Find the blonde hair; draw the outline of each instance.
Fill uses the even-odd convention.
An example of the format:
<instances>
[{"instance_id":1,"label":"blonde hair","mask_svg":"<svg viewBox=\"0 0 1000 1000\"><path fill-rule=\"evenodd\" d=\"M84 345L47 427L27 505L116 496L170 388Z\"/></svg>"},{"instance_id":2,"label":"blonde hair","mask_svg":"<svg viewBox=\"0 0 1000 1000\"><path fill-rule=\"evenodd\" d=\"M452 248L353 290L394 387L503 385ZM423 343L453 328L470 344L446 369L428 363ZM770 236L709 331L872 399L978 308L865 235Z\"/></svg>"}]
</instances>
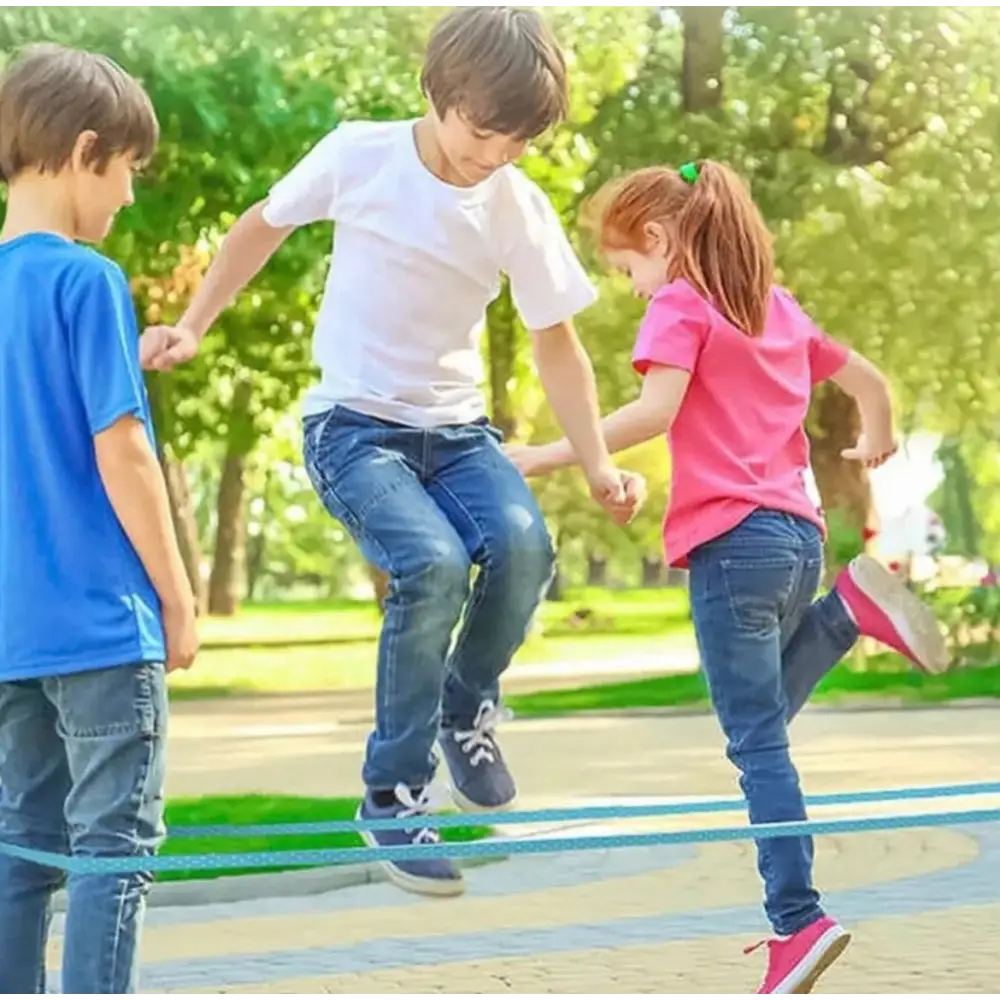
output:
<instances>
[{"instance_id":1,"label":"blonde hair","mask_svg":"<svg viewBox=\"0 0 1000 1000\"><path fill-rule=\"evenodd\" d=\"M644 228L653 221L667 230L669 280L685 279L714 305L733 325L752 337L763 333L774 274L772 238L744 182L728 167L708 159L681 168L655 167L640 169L603 187L590 209L602 249L631 249L644 253L649 243Z\"/></svg>"}]
</instances>

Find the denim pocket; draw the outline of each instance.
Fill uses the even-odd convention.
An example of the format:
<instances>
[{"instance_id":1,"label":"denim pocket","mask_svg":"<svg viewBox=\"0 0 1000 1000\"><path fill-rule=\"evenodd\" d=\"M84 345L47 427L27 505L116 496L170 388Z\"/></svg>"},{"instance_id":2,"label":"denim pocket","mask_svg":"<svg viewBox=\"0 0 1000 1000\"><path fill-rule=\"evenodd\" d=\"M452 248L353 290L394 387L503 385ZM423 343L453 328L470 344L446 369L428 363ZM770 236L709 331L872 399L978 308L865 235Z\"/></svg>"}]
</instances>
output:
<instances>
[{"instance_id":1,"label":"denim pocket","mask_svg":"<svg viewBox=\"0 0 1000 1000\"><path fill-rule=\"evenodd\" d=\"M747 557L721 559L720 565L731 611L738 627L744 634L761 637L778 630L783 613L794 591L800 566L800 559L793 553L767 555L759 558Z\"/></svg>"},{"instance_id":2,"label":"denim pocket","mask_svg":"<svg viewBox=\"0 0 1000 1000\"><path fill-rule=\"evenodd\" d=\"M94 739L117 736L163 737L166 733L168 716L165 671L162 664L140 664L85 672L56 678L60 735L70 739Z\"/></svg>"}]
</instances>

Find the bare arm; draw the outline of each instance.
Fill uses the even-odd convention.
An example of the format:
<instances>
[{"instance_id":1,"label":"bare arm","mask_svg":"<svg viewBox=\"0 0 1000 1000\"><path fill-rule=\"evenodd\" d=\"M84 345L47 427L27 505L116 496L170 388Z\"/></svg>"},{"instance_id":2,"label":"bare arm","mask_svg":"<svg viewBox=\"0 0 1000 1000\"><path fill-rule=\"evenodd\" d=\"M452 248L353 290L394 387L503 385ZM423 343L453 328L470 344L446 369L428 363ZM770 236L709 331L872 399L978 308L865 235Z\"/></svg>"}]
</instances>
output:
<instances>
[{"instance_id":1,"label":"bare arm","mask_svg":"<svg viewBox=\"0 0 1000 1000\"><path fill-rule=\"evenodd\" d=\"M200 341L218 317L240 292L259 272L294 230L292 226L277 228L267 223L263 216L264 200L249 208L229 230L216 256L178 325L190 330Z\"/></svg>"},{"instance_id":2,"label":"bare arm","mask_svg":"<svg viewBox=\"0 0 1000 1000\"><path fill-rule=\"evenodd\" d=\"M856 399L861 416L862 432L859 448L849 449L845 456L863 461L879 464L894 453L896 446L891 391L887 379L879 369L860 354L852 351L845 365L832 379L842 390Z\"/></svg>"},{"instance_id":3,"label":"bare arm","mask_svg":"<svg viewBox=\"0 0 1000 1000\"><path fill-rule=\"evenodd\" d=\"M568 440L568 446L592 483L611 467L610 454L601 431L600 415L595 378L592 364L571 323L564 322L533 334L534 354L539 376L551 407Z\"/></svg>"},{"instance_id":4,"label":"bare arm","mask_svg":"<svg viewBox=\"0 0 1000 1000\"><path fill-rule=\"evenodd\" d=\"M94 441L97 462L101 478L115 513L147 572L166 612L175 609L194 609L194 599L175 535L163 474L142 423L131 416L125 416L95 436Z\"/></svg>"},{"instance_id":5,"label":"bare arm","mask_svg":"<svg viewBox=\"0 0 1000 1000\"><path fill-rule=\"evenodd\" d=\"M662 366L652 366L645 377L640 397L605 417L601 424L608 449L613 454L626 450L665 434L672 425L690 382L690 373L681 369ZM537 449L537 463L532 469L533 475L543 475L562 467L576 463L578 459L571 441L564 439Z\"/></svg>"}]
</instances>

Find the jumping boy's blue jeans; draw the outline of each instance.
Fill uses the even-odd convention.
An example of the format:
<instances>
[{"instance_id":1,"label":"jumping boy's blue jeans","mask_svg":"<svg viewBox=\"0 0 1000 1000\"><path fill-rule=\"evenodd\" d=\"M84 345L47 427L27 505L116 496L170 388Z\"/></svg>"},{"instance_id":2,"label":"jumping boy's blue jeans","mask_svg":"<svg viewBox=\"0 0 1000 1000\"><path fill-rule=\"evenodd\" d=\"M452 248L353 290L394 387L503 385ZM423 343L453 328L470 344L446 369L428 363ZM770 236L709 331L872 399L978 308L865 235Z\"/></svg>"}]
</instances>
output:
<instances>
[{"instance_id":1,"label":"jumping boy's blue jeans","mask_svg":"<svg viewBox=\"0 0 1000 1000\"><path fill-rule=\"evenodd\" d=\"M813 603L822 575L823 556L820 532L812 523L783 513L758 510L731 532L698 548L690 557L690 584L693 616L703 665L713 702L727 741L727 755L738 769L752 824L805 820L806 816L798 775L790 757L787 725L803 706L816 685L856 642L859 634L838 596L832 592ZM759 870L765 886L765 911L777 935L792 935L822 916L818 894L812 886L813 843L810 837L765 839L757 842Z\"/></svg>"},{"instance_id":2,"label":"jumping boy's blue jeans","mask_svg":"<svg viewBox=\"0 0 1000 1000\"><path fill-rule=\"evenodd\" d=\"M553 574L554 554L543 516L527 484L502 451L500 434L486 422L424 429L392 424L339 406L305 420L304 452L308 473L327 510L348 529L366 559L389 576L390 583L378 653L375 729L369 741L362 779L370 789L389 790L401 782L415 789L425 786L435 774L433 747L441 725L470 728L483 700L499 700L499 678L526 637L531 619Z\"/></svg>"},{"instance_id":3,"label":"jumping boy's blue jeans","mask_svg":"<svg viewBox=\"0 0 1000 1000\"><path fill-rule=\"evenodd\" d=\"M163 793L167 703L163 666L142 664L30 681L0 683L0 839L34 849L92 857L146 857L153 854L163 839ZM62 993L132 993L137 989L139 940L145 896L152 879L150 873L71 875L0 854L0 993L45 993L45 951L55 889L67 884L68 900L63 946Z\"/></svg>"}]
</instances>

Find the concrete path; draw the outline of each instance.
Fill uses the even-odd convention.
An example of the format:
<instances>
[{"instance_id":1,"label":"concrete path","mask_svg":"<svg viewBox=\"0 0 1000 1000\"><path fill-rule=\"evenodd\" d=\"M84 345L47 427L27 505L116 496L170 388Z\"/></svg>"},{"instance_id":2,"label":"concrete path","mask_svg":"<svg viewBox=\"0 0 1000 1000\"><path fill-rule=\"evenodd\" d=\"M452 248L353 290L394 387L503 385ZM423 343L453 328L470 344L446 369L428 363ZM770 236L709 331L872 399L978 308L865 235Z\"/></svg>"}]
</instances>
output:
<instances>
[{"instance_id":1,"label":"concrete path","mask_svg":"<svg viewBox=\"0 0 1000 1000\"><path fill-rule=\"evenodd\" d=\"M751 843L736 843L526 856L468 871L468 895L452 901L423 901L383 884L306 897L212 906L154 908L148 918L143 987L148 992L397 993L698 993L754 991L761 975L762 952L745 958L740 949L766 935ZM852 927L855 942L820 987L828 993L992 992L1000 980L1000 824L818 838L816 878L831 911ZM705 714L527 720L504 728L502 739L520 782L524 807L667 796L731 795L736 789L715 721ZM330 696L176 705L172 736L170 794L263 790L309 794L355 794L369 712ZM849 713L808 710L793 728L794 753L806 789L812 793L1000 778L1000 707ZM732 815L647 821L641 829L737 822Z\"/></svg>"}]
</instances>

